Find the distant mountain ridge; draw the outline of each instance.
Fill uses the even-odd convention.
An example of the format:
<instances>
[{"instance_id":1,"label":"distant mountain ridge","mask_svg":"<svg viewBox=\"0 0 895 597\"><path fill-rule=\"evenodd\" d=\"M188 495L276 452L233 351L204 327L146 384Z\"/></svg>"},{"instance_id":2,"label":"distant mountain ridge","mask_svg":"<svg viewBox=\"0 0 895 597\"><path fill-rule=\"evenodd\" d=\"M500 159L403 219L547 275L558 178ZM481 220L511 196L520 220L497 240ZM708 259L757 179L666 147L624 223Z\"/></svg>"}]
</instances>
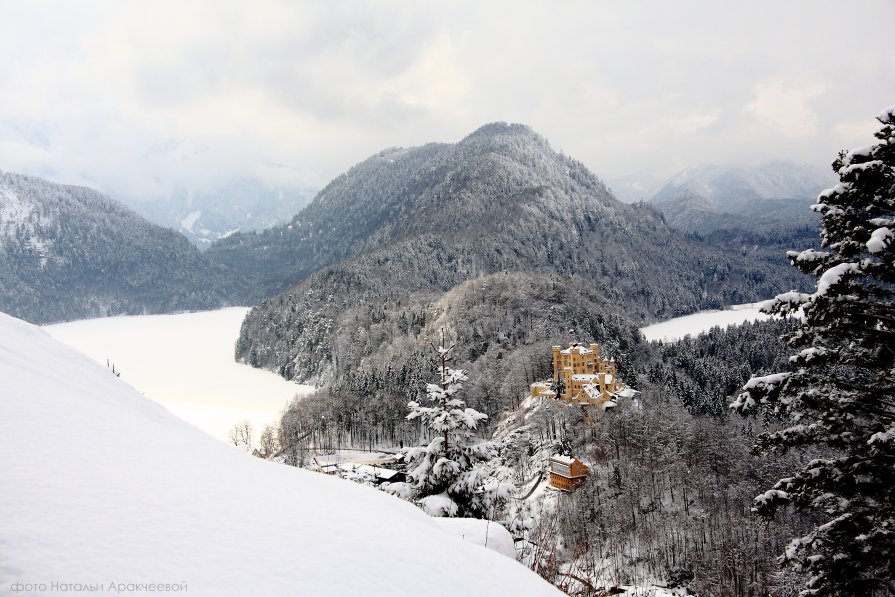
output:
<instances>
[{"instance_id":1,"label":"distant mountain ridge","mask_svg":"<svg viewBox=\"0 0 895 597\"><path fill-rule=\"evenodd\" d=\"M314 190L297 186L267 186L256 180L240 180L211 191L196 191L185 188L175 190L165 197L156 197L146 200L128 200L127 205L154 223L177 230L186 237L201 250L207 249L213 242L236 232L259 231L286 223L314 197Z\"/></svg>"},{"instance_id":2,"label":"distant mountain ridge","mask_svg":"<svg viewBox=\"0 0 895 597\"><path fill-rule=\"evenodd\" d=\"M37 323L43 323L110 315L206 309L227 304L229 276L225 270L210 263L185 238L174 231L151 224L118 202L88 188L56 184L39 178L0 171L0 311Z\"/></svg>"},{"instance_id":3,"label":"distant mountain ridge","mask_svg":"<svg viewBox=\"0 0 895 597\"><path fill-rule=\"evenodd\" d=\"M749 199L786 199L815 197L834 181L833 174L816 167L785 161L777 161L754 167L717 165L713 164L683 170L672 178L655 193L650 202L660 203L686 191L707 198L720 208L733 209L740 202Z\"/></svg>"},{"instance_id":4,"label":"distant mountain ridge","mask_svg":"<svg viewBox=\"0 0 895 597\"><path fill-rule=\"evenodd\" d=\"M835 182L833 175L815 167L787 162L773 162L756 167L709 165L684 170L672 178L653 195L649 202L662 212L673 227L690 232L708 232L725 228L784 225L805 225L817 221L808 208L820 192Z\"/></svg>"},{"instance_id":5,"label":"distant mountain ridge","mask_svg":"<svg viewBox=\"0 0 895 597\"><path fill-rule=\"evenodd\" d=\"M237 233L214 244L206 254L249 282L252 291L245 301L254 302L275 294L327 266L425 234L435 234L454 245L464 242L475 245L464 266L478 273L531 267L570 272L613 269L612 279L642 260L643 253L656 252L655 261L639 266L655 273L655 282L674 275L666 252L655 248L656 243L692 256L692 250L646 210L618 203L604 184L579 162L554 152L544 138L522 124L493 123L482 127L455 144L435 143L416 148L383 150L330 182L289 224L258 233ZM609 243L581 242L597 233L613 240ZM684 312L698 306L689 300L674 309ZM699 250L705 260L716 260L709 250ZM653 263L667 263L668 269L656 268ZM634 248L631 241L648 245ZM626 287L630 280L619 280Z\"/></svg>"}]
</instances>

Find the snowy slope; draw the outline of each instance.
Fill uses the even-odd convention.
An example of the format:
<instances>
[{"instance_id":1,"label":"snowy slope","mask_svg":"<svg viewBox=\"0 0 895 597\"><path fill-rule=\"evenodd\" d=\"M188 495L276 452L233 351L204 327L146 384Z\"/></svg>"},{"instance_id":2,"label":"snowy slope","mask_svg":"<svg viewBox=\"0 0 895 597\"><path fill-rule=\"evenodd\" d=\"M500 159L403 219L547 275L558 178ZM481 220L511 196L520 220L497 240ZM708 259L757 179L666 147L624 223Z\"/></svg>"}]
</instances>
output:
<instances>
[{"instance_id":1,"label":"snowy slope","mask_svg":"<svg viewBox=\"0 0 895 597\"><path fill-rule=\"evenodd\" d=\"M55 593L52 583L103 585L106 593L110 584L146 586L150 583L186 585L189 594L202 596L347 595L556 595L557 590L513 560L446 534L416 507L375 490L325 476L257 459L216 441L144 397L90 359L52 339L41 329L0 313L0 419L5 423L0 441L0 594L21 586L38 587L27 595Z\"/></svg>"}]
</instances>

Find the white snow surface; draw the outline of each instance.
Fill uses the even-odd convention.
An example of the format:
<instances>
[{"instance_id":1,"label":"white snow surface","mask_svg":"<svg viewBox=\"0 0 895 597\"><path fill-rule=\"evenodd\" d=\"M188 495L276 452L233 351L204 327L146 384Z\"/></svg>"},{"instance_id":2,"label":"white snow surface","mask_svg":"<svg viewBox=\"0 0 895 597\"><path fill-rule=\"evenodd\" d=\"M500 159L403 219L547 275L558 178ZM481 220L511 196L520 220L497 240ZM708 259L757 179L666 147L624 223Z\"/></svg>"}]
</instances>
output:
<instances>
[{"instance_id":1,"label":"white snow surface","mask_svg":"<svg viewBox=\"0 0 895 597\"><path fill-rule=\"evenodd\" d=\"M674 342L682 339L688 335L694 336L708 331L716 326L725 327L742 324L742 323L769 319L771 316L760 311L761 302L730 306L730 309L706 311L671 319L644 327L640 329L648 341Z\"/></svg>"},{"instance_id":2,"label":"white snow surface","mask_svg":"<svg viewBox=\"0 0 895 597\"><path fill-rule=\"evenodd\" d=\"M818 282L815 296L822 296L826 294L831 287L839 283L843 276L849 273L860 270L858 264L846 262L834 266L825 271L821 276Z\"/></svg>"},{"instance_id":3,"label":"white snow surface","mask_svg":"<svg viewBox=\"0 0 895 597\"><path fill-rule=\"evenodd\" d=\"M434 522L444 531L459 538L493 550L515 560L516 554L514 541L510 532L500 524L486 520L466 518L433 518Z\"/></svg>"},{"instance_id":4,"label":"white snow surface","mask_svg":"<svg viewBox=\"0 0 895 597\"><path fill-rule=\"evenodd\" d=\"M248 308L237 307L212 311L171 315L127 316L84 320L48 326L44 328L52 337L79 350L104 366L107 359L121 372L121 379L152 399L162 403L171 411L223 441L233 425L246 418L253 424L256 439L265 425L277 419L280 412L294 396L312 392L314 387L294 384L273 373L236 362L234 358L235 343Z\"/></svg>"},{"instance_id":5,"label":"white snow surface","mask_svg":"<svg viewBox=\"0 0 895 597\"><path fill-rule=\"evenodd\" d=\"M878 253L883 251L887 244L887 239L895 237L892 230L886 227L881 227L874 230L866 244L869 252L874 253Z\"/></svg>"},{"instance_id":6,"label":"white snow surface","mask_svg":"<svg viewBox=\"0 0 895 597\"><path fill-rule=\"evenodd\" d=\"M417 595L562 595L558 590L513 560L441 532L435 522L413 505L368 487L252 457L202 433L136 391L89 358L56 341L38 327L0 313L0 418L5 424L0 438L0 592L7 593L19 582L39 589L16 594L44 595L57 592L51 583L104 585L104 594L111 586L186 585L178 594L215 597L258 595L340 595L391 596L411 591Z\"/></svg>"},{"instance_id":7,"label":"white snow surface","mask_svg":"<svg viewBox=\"0 0 895 597\"><path fill-rule=\"evenodd\" d=\"M560 454L553 454L550 459L570 466L574 461L574 459Z\"/></svg>"}]
</instances>

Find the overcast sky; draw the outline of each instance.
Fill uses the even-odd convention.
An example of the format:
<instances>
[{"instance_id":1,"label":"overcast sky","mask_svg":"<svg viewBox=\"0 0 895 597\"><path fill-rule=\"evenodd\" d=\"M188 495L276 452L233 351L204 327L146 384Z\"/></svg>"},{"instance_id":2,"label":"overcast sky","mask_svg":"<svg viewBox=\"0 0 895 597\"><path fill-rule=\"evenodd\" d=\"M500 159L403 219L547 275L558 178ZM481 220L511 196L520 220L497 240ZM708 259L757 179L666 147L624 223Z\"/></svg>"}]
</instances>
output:
<instances>
[{"instance_id":1,"label":"overcast sky","mask_svg":"<svg viewBox=\"0 0 895 597\"><path fill-rule=\"evenodd\" d=\"M259 179L270 185L303 184L317 187L382 148L458 140L488 121L524 122L599 175L610 180L634 173L665 177L684 167L710 162L750 164L783 158L826 166L840 148L869 144L879 110L895 102L895 1L880 1L534 2L409 2L224 2L220 1L56 2L0 0L0 168L98 188L122 199L163 195L176 185L206 191L239 179Z\"/></svg>"}]
</instances>

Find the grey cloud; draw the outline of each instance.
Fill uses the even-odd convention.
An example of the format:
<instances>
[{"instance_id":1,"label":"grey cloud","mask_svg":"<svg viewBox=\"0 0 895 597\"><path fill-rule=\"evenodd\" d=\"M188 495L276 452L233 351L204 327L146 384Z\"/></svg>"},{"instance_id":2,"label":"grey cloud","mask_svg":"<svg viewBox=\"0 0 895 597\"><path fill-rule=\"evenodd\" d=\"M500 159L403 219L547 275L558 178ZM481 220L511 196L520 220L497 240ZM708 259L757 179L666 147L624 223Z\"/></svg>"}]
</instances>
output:
<instances>
[{"instance_id":1,"label":"grey cloud","mask_svg":"<svg viewBox=\"0 0 895 597\"><path fill-rule=\"evenodd\" d=\"M59 7L21 3L0 18L0 50L17 59L0 62L0 169L28 171L68 182L89 182L109 193L151 196L176 188L206 188L258 177L269 183L321 184L383 147L458 140L487 121L524 121L602 176L613 179L636 171L661 176L683 167L711 161L752 164L778 158L827 165L843 143L862 143L860 122L895 100L895 42L886 28L895 16L895 5L885 1L842 4L808 1L786 3L648 2L614 3L454 2L441 5L397 2L351 3L316 2L240 4L208 3L90 3L55 20Z\"/></svg>"}]
</instances>

